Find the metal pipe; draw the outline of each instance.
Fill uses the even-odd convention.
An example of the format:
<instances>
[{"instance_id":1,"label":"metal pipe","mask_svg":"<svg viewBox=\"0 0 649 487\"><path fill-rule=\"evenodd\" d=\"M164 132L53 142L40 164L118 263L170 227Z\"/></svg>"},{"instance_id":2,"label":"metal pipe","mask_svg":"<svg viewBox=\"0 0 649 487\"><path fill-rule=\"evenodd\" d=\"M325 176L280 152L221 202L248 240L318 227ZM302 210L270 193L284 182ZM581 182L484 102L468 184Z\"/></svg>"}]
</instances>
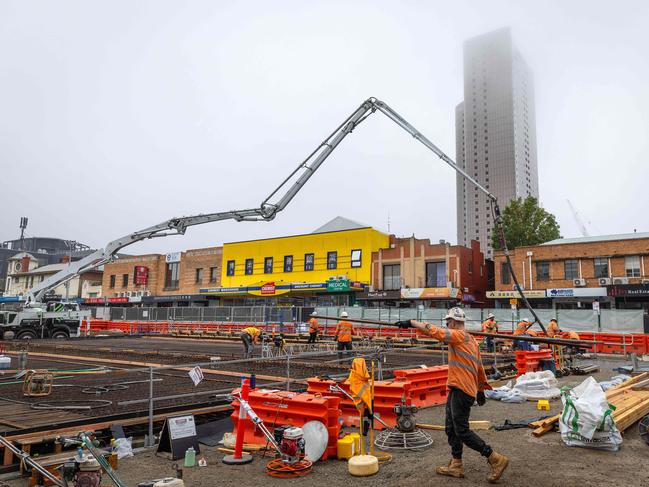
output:
<instances>
[{"instance_id":1,"label":"metal pipe","mask_svg":"<svg viewBox=\"0 0 649 487\"><path fill-rule=\"evenodd\" d=\"M147 445L145 446L151 447L155 445L155 442L153 436L153 425L154 403L153 376L153 367L149 367L149 407L148 428L148 432Z\"/></svg>"}]
</instances>

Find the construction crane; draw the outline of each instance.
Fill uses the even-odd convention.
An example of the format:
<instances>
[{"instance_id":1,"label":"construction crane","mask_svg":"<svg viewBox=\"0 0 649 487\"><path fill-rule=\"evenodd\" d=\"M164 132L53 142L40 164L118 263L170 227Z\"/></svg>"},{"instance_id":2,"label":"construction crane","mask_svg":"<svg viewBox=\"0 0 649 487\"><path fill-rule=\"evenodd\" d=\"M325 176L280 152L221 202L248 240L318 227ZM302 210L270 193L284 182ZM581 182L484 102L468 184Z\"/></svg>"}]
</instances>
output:
<instances>
[{"instance_id":1,"label":"construction crane","mask_svg":"<svg viewBox=\"0 0 649 487\"><path fill-rule=\"evenodd\" d=\"M575 208L569 199L566 199L567 202L570 208L574 218L581 232L583 237L589 237L590 235L586 227L580 217L580 216Z\"/></svg>"},{"instance_id":2,"label":"construction crane","mask_svg":"<svg viewBox=\"0 0 649 487\"><path fill-rule=\"evenodd\" d=\"M184 234L189 227L224 220L247 221L270 221L285 208L342 141L348 135L369 116L377 111L381 112L425 146L488 197L491 204L495 224L513 281L523 301L541 327L545 331L543 326L527 300L513 270L508 249L506 244L500 211L496 197L468 174L440 149L383 101L371 97L366 100L327 137L285 180L262 201L259 207L175 218L130 234L110 242L106 246L79 260L30 289L27 296L27 306L39 304L49 290L71 279L78 274L97 267L114 259L117 252L127 246L146 239ZM280 192L287 187L285 193Z\"/></svg>"}]
</instances>

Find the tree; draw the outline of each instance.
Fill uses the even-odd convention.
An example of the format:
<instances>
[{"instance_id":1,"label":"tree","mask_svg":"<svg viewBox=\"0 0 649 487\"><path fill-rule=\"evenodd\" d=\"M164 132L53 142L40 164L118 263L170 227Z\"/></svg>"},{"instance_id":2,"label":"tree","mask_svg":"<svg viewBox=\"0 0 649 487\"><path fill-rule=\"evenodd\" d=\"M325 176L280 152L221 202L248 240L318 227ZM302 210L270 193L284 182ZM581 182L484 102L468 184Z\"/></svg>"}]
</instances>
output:
<instances>
[{"instance_id":1,"label":"tree","mask_svg":"<svg viewBox=\"0 0 649 487\"><path fill-rule=\"evenodd\" d=\"M510 202L502 213L502 220L508 248L536 245L555 239L561 238L559 226L554 215L539 206L536 198L529 195L526 199L518 198ZM492 233L492 247L497 250L501 249L500 240L495 229Z\"/></svg>"}]
</instances>

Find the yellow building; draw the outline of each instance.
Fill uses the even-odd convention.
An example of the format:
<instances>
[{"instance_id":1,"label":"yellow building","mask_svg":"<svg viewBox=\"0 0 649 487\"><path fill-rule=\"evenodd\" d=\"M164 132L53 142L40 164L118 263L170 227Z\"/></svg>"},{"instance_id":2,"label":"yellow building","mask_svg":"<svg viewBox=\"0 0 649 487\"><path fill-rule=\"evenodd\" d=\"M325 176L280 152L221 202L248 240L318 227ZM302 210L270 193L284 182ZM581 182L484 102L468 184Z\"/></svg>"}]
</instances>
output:
<instances>
[{"instance_id":1,"label":"yellow building","mask_svg":"<svg viewBox=\"0 0 649 487\"><path fill-rule=\"evenodd\" d=\"M371 283L371 253L389 246L389 236L383 232L338 216L312 233L306 234L223 244L221 287L201 290L202 293L221 296L226 305L229 297L239 300L243 297L254 298L275 298L273 302L309 305L324 304L351 304L355 293ZM247 303L252 304L258 300L248 298Z\"/></svg>"}]
</instances>

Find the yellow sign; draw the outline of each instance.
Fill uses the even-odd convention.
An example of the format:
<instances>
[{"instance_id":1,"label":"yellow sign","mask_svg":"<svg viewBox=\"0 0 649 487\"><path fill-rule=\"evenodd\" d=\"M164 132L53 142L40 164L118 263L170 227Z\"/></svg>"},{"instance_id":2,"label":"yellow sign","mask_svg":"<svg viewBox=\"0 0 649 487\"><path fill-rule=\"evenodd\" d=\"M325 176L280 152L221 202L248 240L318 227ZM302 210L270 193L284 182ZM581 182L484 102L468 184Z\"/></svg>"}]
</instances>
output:
<instances>
[{"instance_id":1,"label":"yellow sign","mask_svg":"<svg viewBox=\"0 0 649 487\"><path fill-rule=\"evenodd\" d=\"M518 303L518 299L514 298L513 298L509 300L509 304L513 306L516 306Z\"/></svg>"},{"instance_id":2,"label":"yellow sign","mask_svg":"<svg viewBox=\"0 0 649 487\"><path fill-rule=\"evenodd\" d=\"M513 298L520 299L521 297L520 292L511 290L513 291L488 291L485 296L490 299L509 299ZM545 298L546 294L545 290L523 290L525 297L530 298Z\"/></svg>"}]
</instances>

